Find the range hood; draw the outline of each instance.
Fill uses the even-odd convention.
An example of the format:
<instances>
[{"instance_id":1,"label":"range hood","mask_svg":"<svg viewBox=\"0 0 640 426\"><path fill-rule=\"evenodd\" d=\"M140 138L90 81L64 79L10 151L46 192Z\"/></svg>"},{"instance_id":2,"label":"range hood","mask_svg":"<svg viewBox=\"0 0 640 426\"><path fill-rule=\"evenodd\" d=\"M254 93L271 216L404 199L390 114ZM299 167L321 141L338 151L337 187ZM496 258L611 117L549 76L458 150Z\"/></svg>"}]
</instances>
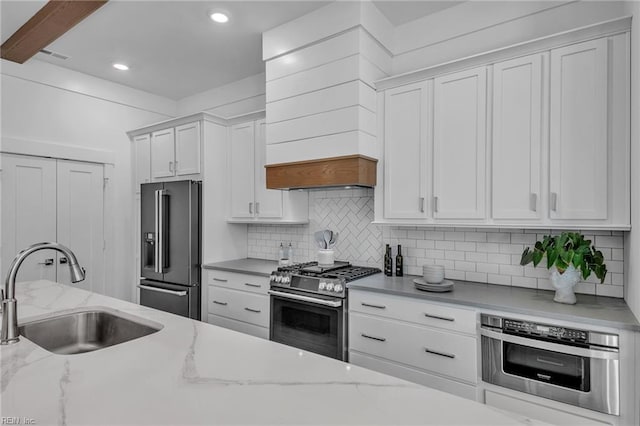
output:
<instances>
[{"instance_id":1,"label":"range hood","mask_svg":"<svg viewBox=\"0 0 640 426\"><path fill-rule=\"evenodd\" d=\"M349 186L370 188L376 185L376 174L377 160L363 155L349 155L346 156L316 159L304 161L266 165L266 188L271 189L323 189Z\"/></svg>"}]
</instances>

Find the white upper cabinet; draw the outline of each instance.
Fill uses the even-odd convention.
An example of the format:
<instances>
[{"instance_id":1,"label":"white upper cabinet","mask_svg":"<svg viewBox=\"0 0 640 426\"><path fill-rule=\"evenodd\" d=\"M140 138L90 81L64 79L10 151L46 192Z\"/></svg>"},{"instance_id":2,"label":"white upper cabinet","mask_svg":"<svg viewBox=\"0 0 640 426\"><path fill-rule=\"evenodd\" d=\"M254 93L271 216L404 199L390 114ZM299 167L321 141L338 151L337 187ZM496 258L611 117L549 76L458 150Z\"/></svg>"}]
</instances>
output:
<instances>
[{"instance_id":1,"label":"white upper cabinet","mask_svg":"<svg viewBox=\"0 0 640 426\"><path fill-rule=\"evenodd\" d=\"M522 220L539 220L541 216L541 168L542 146L541 136L542 90L542 53L493 64L493 129L492 152L492 218L497 219Z\"/></svg>"},{"instance_id":2,"label":"white upper cabinet","mask_svg":"<svg viewBox=\"0 0 640 426\"><path fill-rule=\"evenodd\" d=\"M231 186L230 197L231 216L235 218L253 218L254 214L254 135L255 131L254 122L250 122L231 126L230 131L230 182Z\"/></svg>"},{"instance_id":3,"label":"white upper cabinet","mask_svg":"<svg viewBox=\"0 0 640 426\"><path fill-rule=\"evenodd\" d=\"M427 91L431 89L432 80L403 86L387 90L384 95L384 142L384 217L389 218L423 219L428 217L427 192L430 183L427 176L428 164L431 156L430 141L428 135L428 126L430 114L428 110Z\"/></svg>"},{"instance_id":4,"label":"white upper cabinet","mask_svg":"<svg viewBox=\"0 0 640 426\"><path fill-rule=\"evenodd\" d=\"M486 67L477 68L439 77L434 80L434 113L433 124L434 128L433 179L433 210L435 219L483 219L485 215L486 119Z\"/></svg>"},{"instance_id":5,"label":"white upper cabinet","mask_svg":"<svg viewBox=\"0 0 640 426\"><path fill-rule=\"evenodd\" d=\"M150 155L151 181L185 179L181 176L197 175L201 173L201 135L200 122L195 122L152 132L150 136ZM136 160L138 169L136 173L138 177L138 183L145 183L141 178L140 173L144 173L144 156L140 155L140 160ZM145 135L141 135L134 138L134 143L142 142L142 145L136 145L135 154L145 149Z\"/></svg>"},{"instance_id":6,"label":"white upper cabinet","mask_svg":"<svg viewBox=\"0 0 640 426\"><path fill-rule=\"evenodd\" d=\"M159 131L153 132L151 135L151 173L152 179L159 179L174 176L174 168L175 154L174 141L175 135L173 127Z\"/></svg>"},{"instance_id":7,"label":"white upper cabinet","mask_svg":"<svg viewBox=\"0 0 640 426\"><path fill-rule=\"evenodd\" d=\"M151 158L150 141L151 137L150 134L145 134L133 138L135 158L136 169L135 171L137 192L139 189L138 185L145 183L149 183L151 180Z\"/></svg>"},{"instance_id":8,"label":"white upper cabinet","mask_svg":"<svg viewBox=\"0 0 640 426\"><path fill-rule=\"evenodd\" d=\"M265 138L265 119L238 124L230 126L229 151L230 189L229 187L230 209L229 222L254 223L308 223L308 193L304 191L292 191L270 190L266 188L265 153L266 149Z\"/></svg>"},{"instance_id":9,"label":"white upper cabinet","mask_svg":"<svg viewBox=\"0 0 640 426\"><path fill-rule=\"evenodd\" d=\"M175 172L176 176L200 174L200 151L201 147L200 140L200 122L195 122L179 126L175 128Z\"/></svg>"},{"instance_id":10,"label":"white upper cabinet","mask_svg":"<svg viewBox=\"0 0 640 426\"><path fill-rule=\"evenodd\" d=\"M266 125L265 120L262 119L255 122L255 144L254 148L255 178L255 211L257 216L261 218L279 218L283 216L283 192L279 190L266 189L266 171L265 167L266 161L266 139L265 135Z\"/></svg>"},{"instance_id":11,"label":"white upper cabinet","mask_svg":"<svg viewBox=\"0 0 640 426\"><path fill-rule=\"evenodd\" d=\"M382 158L383 184L376 188L375 221L388 224L537 228L630 230L630 39L628 30L617 29L599 38L586 40L582 32L559 34L557 39L531 42L532 46L520 45L486 53L486 66L480 55L383 80L379 84L386 89L378 94L378 109L383 112L378 124L382 142L379 154Z\"/></svg>"},{"instance_id":12,"label":"white upper cabinet","mask_svg":"<svg viewBox=\"0 0 640 426\"><path fill-rule=\"evenodd\" d=\"M608 39L600 39L572 45L551 51L550 96L550 218L555 219L607 219L608 139L607 97L608 75Z\"/></svg>"}]
</instances>

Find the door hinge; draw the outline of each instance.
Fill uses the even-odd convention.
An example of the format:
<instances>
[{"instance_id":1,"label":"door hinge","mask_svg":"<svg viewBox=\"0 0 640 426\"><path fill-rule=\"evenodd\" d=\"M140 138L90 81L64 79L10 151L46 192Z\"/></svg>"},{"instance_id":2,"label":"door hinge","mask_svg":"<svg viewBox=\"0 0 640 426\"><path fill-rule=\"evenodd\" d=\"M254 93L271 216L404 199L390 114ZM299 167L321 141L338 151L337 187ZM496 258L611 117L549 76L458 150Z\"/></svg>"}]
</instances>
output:
<instances>
[{"instance_id":1,"label":"door hinge","mask_svg":"<svg viewBox=\"0 0 640 426\"><path fill-rule=\"evenodd\" d=\"M106 188L109 180L109 178L103 178L103 189Z\"/></svg>"}]
</instances>

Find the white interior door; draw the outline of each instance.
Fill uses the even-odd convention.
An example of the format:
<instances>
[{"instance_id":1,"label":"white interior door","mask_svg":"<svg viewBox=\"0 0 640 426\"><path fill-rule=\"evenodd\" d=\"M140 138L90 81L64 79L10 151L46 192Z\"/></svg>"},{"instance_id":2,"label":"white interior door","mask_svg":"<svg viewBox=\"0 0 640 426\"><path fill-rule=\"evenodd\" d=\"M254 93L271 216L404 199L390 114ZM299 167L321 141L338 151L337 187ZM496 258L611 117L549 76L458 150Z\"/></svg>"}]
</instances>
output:
<instances>
[{"instance_id":1,"label":"white interior door","mask_svg":"<svg viewBox=\"0 0 640 426\"><path fill-rule=\"evenodd\" d=\"M104 294L104 253L103 204L104 167L100 164L84 163L59 160L57 168L58 195L57 216L58 242L70 248L78 259L80 265L86 269L86 277L84 281L73 285L84 289ZM62 264L65 260L61 254L57 258L58 268L57 281L61 283L70 284L69 268Z\"/></svg>"},{"instance_id":2,"label":"white interior door","mask_svg":"<svg viewBox=\"0 0 640 426\"><path fill-rule=\"evenodd\" d=\"M1 204L2 214L2 277L6 277L6 272L17 252L35 243L47 241L56 241L56 160L42 158L3 154L2 159L2 200ZM40 279L56 280L55 252L44 250L33 254L24 261L17 276L18 281L28 281Z\"/></svg>"}]
</instances>

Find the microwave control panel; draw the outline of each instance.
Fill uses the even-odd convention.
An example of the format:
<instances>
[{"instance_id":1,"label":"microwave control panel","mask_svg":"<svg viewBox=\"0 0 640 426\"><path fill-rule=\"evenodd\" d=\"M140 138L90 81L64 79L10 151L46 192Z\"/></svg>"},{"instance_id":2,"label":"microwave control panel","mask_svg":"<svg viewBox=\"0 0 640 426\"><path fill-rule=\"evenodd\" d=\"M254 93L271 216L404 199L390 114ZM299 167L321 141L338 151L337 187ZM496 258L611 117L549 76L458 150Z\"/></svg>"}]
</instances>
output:
<instances>
[{"instance_id":1,"label":"microwave control panel","mask_svg":"<svg viewBox=\"0 0 640 426\"><path fill-rule=\"evenodd\" d=\"M581 330L547 325L523 321L508 319L503 319L503 331L519 334L538 336L547 338L571 341L576 342L588 342L588 332Z\"/></svg>"}]
</instances>

